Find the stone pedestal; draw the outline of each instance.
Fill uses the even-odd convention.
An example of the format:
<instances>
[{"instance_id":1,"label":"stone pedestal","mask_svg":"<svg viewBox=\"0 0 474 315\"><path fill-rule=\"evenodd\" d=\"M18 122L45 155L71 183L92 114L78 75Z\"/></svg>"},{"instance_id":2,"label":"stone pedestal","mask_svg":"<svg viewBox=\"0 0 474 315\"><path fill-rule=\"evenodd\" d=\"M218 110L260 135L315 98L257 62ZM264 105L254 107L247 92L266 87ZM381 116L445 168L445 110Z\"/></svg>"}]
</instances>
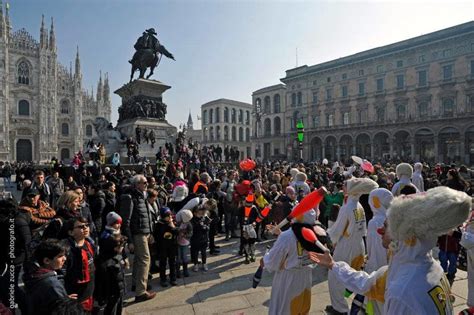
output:
<instances>
[{"instance_id":1,"label":"stone pedestal","mask_svg":"<svg viewBox=\"0 0 474 315\"><path fill-rule=\"evenodd\" d=\"M141 130L140 135L139 153L141 157L154 158L157 151L160 146L164 147L166 142L172 142L174 145L177 134L177 128L169 124L165 118L167 110L167 106L163 101L163 93L171 87L159 81L155 80L138 79L126 84L114 92L122 98L122 104L119 109L119 119L117 128L123 135L136 139L137 126ZM153 148L150 141L146 144L145 137L145 132L148 136L152 130L155 140Z\"/></svg>"}]
</instances>

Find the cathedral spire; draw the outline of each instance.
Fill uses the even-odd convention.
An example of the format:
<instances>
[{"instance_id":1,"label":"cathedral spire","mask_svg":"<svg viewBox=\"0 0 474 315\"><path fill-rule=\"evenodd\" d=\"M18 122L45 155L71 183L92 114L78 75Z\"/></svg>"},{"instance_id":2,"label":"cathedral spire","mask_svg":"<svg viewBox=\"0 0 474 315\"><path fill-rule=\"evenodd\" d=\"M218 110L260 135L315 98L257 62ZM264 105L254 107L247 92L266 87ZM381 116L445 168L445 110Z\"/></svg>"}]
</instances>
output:
<instances>
[{"instance_id":1,"label":"cathedral spire","mask_svg":"<svg viewBox=\"0 0 474 315\"><path fill-rule=\"evenodd\" d=\"M51 24L50 33L49 42L49 46L52 51L56 51L55 35L54 28L54 24L53 17L51 17Z\"/></svg>"},{"instance_id":2,"label":"cathedral spire","mask_svg":"<svg viewBox=\"0 0 474 315\"><path fill-rule=\"evenodd\" d=\"M189 114L187 124L187 129L192 130L193 130L193 122L191 112L191 110L189 110Z\"/></svg>"},{"instance_id":3,"label":"cathedral spire","mask_svg":"<svg viewBox=\"0 0 474 315\"><path fill-rule=\"evenodd\" d=\"M9 4L7 1L6 5L5 18L5 23L6 27L5 31L7 35L8 38L11 31L12 27L10 22L9 11Z\"/></svg>"},{"instance_id":4,"label":"cathedral spire","mask_svg":"<svg viewBox=\"0 0 474 315\"><path fill-rule=\"evenodd\" d=\"M3 2L4 1L0 0L0 39L2 38L5 32L6 27L5 25L5 21L3 13Z\"/></svg>"},{"instance_id":5,"label":"cathedral spire","mask_svg":"<svg viewBox=\"0 0 474 315\"><path fill-rule=\"evenodd\" d=\"M102 73L100 70L100 74L97 90L97 101L101 100L103 95L103 88L102 77Z\"/></svg>"},{"instance_id":6,"label":"cathedral spire","mask_svg":"<svg viewBox=\"0 0 474 315\"><path fill-rule=\"evenodd\" d=\"M109 101L110 99L110 90L109 86L108 73L105 73L104 85L103 94L103 98L105 102Z\"/></svg>"},{"instance_id":7,"label":"cathedral spire","mask_svg":"<svg viewBox=\"0 0 474 315\"><path fill-rule=\"evenodd\" d=\"M81 69L79 53L79 48L77 45L77 49L75 63L75 76L78 77L81 75Z\"/></svg>"},{"instance_id":8,"label":"cathedral spire","mask_svg":"<svg viewBox=\"0 0 474 315\"><path fill-rule=\"evenodd\" d=\"M47 31L44 24L44 15L42 15L42 18L40 32L40 48L46 49L48 46L48 40Z\"/></svg>"}]
</instances>

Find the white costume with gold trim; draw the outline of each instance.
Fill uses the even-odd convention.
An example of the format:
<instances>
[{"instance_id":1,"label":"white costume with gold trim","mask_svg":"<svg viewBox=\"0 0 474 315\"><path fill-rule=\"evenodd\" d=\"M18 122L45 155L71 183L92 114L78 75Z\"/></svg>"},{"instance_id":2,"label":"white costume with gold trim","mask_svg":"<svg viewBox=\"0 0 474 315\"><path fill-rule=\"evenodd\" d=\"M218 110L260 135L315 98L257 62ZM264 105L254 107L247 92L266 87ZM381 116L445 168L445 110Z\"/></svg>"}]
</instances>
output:
<instances>
[{"instance_id":1,"label":"white costume with gold trim","mask_svg":"<svg viewBox=\"0 0 474 315\"><path fill-rule=\"evenodd\" d=\"M304 250L298 241L292 229L290 228L280 234L270 251L263 257L264 267L267 271L274 272L269 310L269 314L274 315L286 314L291 315L306 314L310 312L311 304L312 271L313 267L312 263L309 259L306 250ZM304 214L304 223L314 224L316 220L316 213L313 209Z\"/></svg>"}]
</instances>

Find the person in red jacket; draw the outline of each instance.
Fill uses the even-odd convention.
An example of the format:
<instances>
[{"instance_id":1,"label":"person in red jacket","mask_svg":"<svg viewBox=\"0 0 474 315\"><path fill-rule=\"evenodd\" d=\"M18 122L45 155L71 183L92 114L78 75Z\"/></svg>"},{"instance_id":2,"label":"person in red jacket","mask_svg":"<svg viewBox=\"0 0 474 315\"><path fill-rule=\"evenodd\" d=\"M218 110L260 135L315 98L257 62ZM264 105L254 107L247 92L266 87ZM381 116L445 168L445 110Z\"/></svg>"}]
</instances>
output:
<instances>
[{"instance_id":1,"label":"person in red jacket","mask_svg":"<svg viewBox=\"0 0 474 315\"><path fill-rule=\"evenodd\" d=\"M446 274L451 287L453 283L457 269L457 261L460 249L459 243L462 235L458 228L446 234L441 236L438 239L439 254L438 255L441 266Z\"/></svg>"}]
</instances>

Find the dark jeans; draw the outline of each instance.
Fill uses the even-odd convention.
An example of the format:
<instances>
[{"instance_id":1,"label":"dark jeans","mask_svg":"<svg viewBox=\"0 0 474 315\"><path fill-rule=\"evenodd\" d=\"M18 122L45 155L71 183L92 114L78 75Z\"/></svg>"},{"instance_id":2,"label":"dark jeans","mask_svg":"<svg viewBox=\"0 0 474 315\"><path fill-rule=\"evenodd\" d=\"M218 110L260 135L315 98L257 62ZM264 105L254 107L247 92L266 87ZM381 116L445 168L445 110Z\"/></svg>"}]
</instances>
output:
<instances>
[{"instance_id":1,"label":"dark jeans","mask_svg":"<svg viewBox=\"0 0 474 315\"><path fill-rule=\"evenodd\" d=\"M453 276L456 274L457 268L457 260L458 254L454 252L447 252L440 250L439 253L439 258L441 266L445 272L449 273L447 274ZM449 267L448 265L449 262Z\"/></svg>"},{"instance_id":2,"label":"dark jeans","mask_svg":"<svg viewBox=\"0 0 474 315\"><path fill-rule=\"evenodd\" d=\"M166 281L167 277L166 276L166 270L167 264L168 262L169 268L169 273L170 281L175 281L176 279L176 249L174 248L169 248L165 249L160 249L159 258L160 280L161 281Z\"/></svg>"},{"instance_id":3,"label":"dark jeans","mask_svg":"<svg viewBox=\"0 0 474 315\"><path fill-rule=\"evenodd\" d=\"M201 257L203 265L204 264L206 264L207 255L206 251L207 249L207 244L191 244L191 259L194 265L198 264L198 260L199 252L201 253Z\"/></svg>"},{"instance_id":4,"label":"dark jeans","mask_svg":"<svg viewBox=\"0 0 474 315\"><path fill-rule=\"evenodd\" d=\"M120 315L122 314L123 304L123 296L112 296L107 299L107 303L104 310L103 314L106 315Z\"/></svg>"}]
</instances>

